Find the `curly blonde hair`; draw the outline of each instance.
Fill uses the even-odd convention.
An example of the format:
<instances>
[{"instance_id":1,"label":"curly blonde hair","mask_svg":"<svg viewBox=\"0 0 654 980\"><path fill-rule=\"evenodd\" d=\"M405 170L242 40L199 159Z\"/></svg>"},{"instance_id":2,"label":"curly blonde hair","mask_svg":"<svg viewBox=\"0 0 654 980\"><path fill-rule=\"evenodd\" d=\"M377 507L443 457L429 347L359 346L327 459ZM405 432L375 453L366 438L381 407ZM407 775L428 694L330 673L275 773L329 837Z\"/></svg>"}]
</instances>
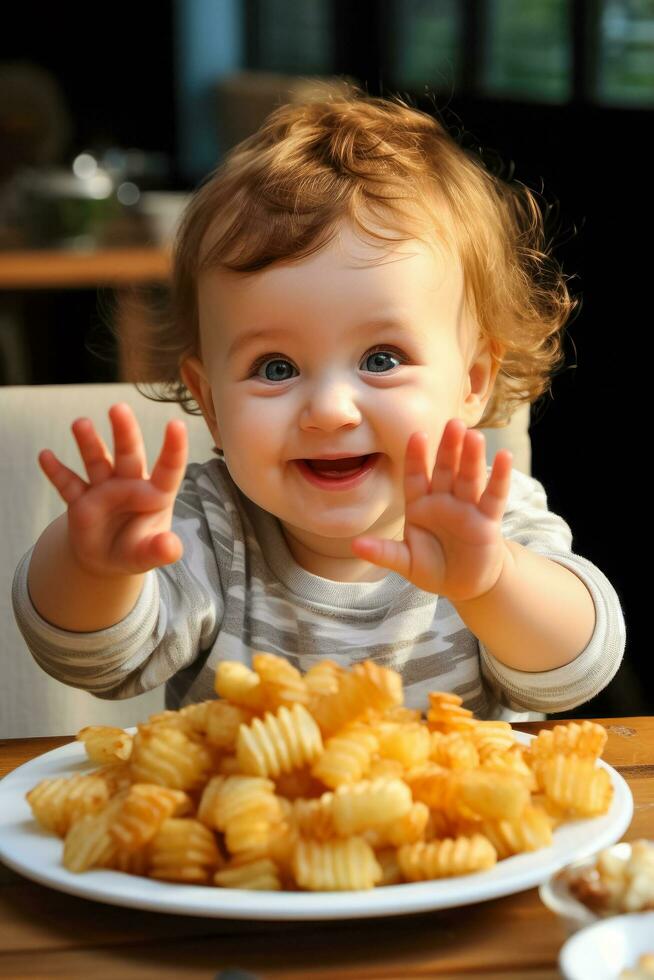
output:
<instances>
[{"instance_id":1,"label":"curly blonde hair","mask_svg":"<svg viewBox=\"0 0 654 980\"><path fill-rule=\"evenodd\" d=\"M506 424L519 403L534 401L551 387L551 376L563 361L562 331L579 301L570 297L566 279L545 242L544 218L535 195L521 183L509 183L490 173L478 157L461 147L436 118L407 104L401 97L370 97L354 87L343 95L280 106L271 113L258 131L235 147L195 194L184 214L175 243L170 314L145 341L143 352L155 400L180 402L187 413L198 414L198 407L180 377L181 362L199 351L197 281L205 270L218 267L249 275L280 260L297 260L315 253L333 239L343 218L374 239L404 241L435 233L458 253L462 266L466 299L483 337L488 337L500 370L480 426L497 427ZM392 240L379 233L379 226L393 230Z\"/></svg>"}]
</instances>

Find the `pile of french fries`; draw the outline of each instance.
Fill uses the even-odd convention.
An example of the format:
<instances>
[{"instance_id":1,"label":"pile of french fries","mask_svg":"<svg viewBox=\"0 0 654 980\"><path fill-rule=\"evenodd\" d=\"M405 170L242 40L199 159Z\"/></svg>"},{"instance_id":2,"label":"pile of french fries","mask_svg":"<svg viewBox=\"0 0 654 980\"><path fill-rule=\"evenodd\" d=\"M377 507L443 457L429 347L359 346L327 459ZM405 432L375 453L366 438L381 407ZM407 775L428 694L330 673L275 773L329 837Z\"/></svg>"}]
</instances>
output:
<instances>
[{"instance_id":1,"label":"pile of french fries","mask_svg":"<svg viewBox=\"0 0 654 980\"><path fill-rule=\"evenodd\" d=\"M603 727L591 722L561 724L538 733L528 746L518 743L508 722L476 720L455 693L431 692L427 714L404 707L401 675L367 660L347 669L326 660L302 674L278 655L256 653L251 668L234 661L221 662L215 676L216 699L153 715L133 735L119 728L89 725L77 733L96 769L69 777L43 780L25 795L39 825L63 839L63 865L73 873L100 867L171 882L244 889L311 891L362 889L480 872L517 853L548 847L555 827L566 821L603 815L610 807L613 789L608 771L597 765L608 735Z\"/></svg>"}]
</instances>

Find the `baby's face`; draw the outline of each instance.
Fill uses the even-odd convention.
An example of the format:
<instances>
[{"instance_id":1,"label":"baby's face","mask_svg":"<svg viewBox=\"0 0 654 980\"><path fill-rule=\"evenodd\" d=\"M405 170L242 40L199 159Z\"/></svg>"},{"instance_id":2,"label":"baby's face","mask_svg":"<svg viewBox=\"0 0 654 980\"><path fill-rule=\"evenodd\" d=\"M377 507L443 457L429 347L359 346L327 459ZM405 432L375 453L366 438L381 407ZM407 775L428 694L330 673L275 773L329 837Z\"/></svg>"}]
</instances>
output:
<instances>
[{"instance_id":1,"label":"baby's face","mask_svg":"<svg viewBox=\"0 0 654 980\"><path fill-rule=\"evenodd\" d=\"M472 426L480 419L485 404L484 355L476 359L477 333L463 302L463 277L459 262L444 249L429 247L417 240L380 249L364 242L344 223L339 236L317 253L300 261L276 265L247 277L220 271L207 272L199 283L199 312L206 397L205 414L235 483L249 498L281 520L287 536L316 554L351 557L350 540L368 531L383 537L401 537L404 511L403 470L406 445L412 431L427 432L432 464L446 421L457 416ZM352 458L349 477L325 473L326 465L306 462L326 457ZM334 474L347 464L334 463Z\"/></svg>"}]
</instances>

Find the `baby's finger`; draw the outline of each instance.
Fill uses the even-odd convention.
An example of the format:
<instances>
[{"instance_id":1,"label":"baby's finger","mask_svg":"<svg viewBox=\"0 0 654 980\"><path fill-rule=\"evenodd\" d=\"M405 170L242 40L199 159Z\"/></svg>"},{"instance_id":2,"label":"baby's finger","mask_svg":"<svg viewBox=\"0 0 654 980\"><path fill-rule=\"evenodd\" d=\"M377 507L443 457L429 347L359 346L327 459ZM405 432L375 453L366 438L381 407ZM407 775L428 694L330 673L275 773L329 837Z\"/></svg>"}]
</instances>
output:
<instances>
[{"instance_id":1,"label":"baby's finger","mask_svg":"<svg viewBox=\"0 0 654 980\"><path fill-rule=\"evenodd\" d=\"M427 446L428 436L422 432L415 432L410 437L407 444L405 459L404 487L405 501L407 505L429 492L429 478L427 452Z\"/></svg>"},{"instance_id":2,"label":"baby's finger","mask_svg":"<svg viewBox=\"0 0 654 980\"><path fill-rule=\"evenodd\" d=\"M86 418L79 418L73 423L72 430L75 438L91 485L95 485L108 479L113 474L113 461L109 451L90 420Z\"/></svg>"},{"instance_id":3,"label":"baby's finger","mask_svg":"<svg viewBox=\"0 0 654 980\"><path fill-rule=\"evenodd\" d=\"M436 493L451 493L459 467L466 427L462 420L452 419L446 424L437 453L431 481L431 492Z\"/></svg>"},{"instance_id":4,"label":"baby's finger","mask_svg":"<svg viewBox=\"0 0 654 980\"><path fill-rule=\"evenodd\" d=\"M511 479L513 457L509 450L501 450L496 454L487 486L479 501L479 510L492 520L499 522L503 517L509 494Z\"/></svg>"},{"instance_id":5,"label":"baby's finger","mask_svg":"<svg viewBox=\"0 0 654 980\"><path fill-rule=\"evenodd\" d=\"M42 470L66 504L70 504L74 502L86 492L88 485L75 473L59 461L51 450L43 450L37 457Z\"/></svg>"},{"instance_id":6,"label":"baby's finger","mask_svg":"<svg viewBox=\"0 0 654 980\"><path fill-rule=\"evenodd\" d=\"M151 482L157 489L170 494L176 493L183 479L187 460L187 432L185 423L181 420L175 420L168 423L165 431L164 442L159 456L152 471Z\"/></svg>"},{"instance_id":7,"label":"baby's finger","mask_svg":"<svg viewBox=\"0 0 654 980\"><path fill-rule=\"evenodd\" d=\"M147 478L147 464L142 435L136 419L130 407L125 403L120 403L110 407L109 414L112 426L114 441L114 472L117 477L135 479L142 479Z\"/></svg>"},{"instance_id":8,"label":"baby's finger","mask_svg":"<svg viewBox=\"0 0 654 980\"><path fill-rule=\"evenodd\" d=\"M485 440L483 434L474 430L468 430L465 435L458 471L453 484L453 492L455 497L463 502L477 504L486 483Z\"/></svg>"}]
</instances>

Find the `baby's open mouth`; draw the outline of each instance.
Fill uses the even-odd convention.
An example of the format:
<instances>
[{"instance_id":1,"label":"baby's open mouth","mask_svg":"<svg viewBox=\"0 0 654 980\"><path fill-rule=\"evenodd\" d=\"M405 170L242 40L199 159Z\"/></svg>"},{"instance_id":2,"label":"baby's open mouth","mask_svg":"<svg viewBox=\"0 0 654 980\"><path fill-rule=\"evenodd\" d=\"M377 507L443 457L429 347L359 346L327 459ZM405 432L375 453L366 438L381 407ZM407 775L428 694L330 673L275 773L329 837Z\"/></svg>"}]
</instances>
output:
<instances>
[{"instance_id":1,"label":"baby's open mouth","mask_svg":"<svg viewBox=\"0 0 654 980\"><path fill-rule=\"evenodd\" d=\"M323 477L343 478L358 473L374 454L366 454L366 455L346 457L337 459L306 459L302 460L312 471Z\"/></svg>"},{"instance_id":2,"label":"baby's open mouth","mask_svg":"<svg viewBox=\"0 0 654 980\"><path fill-rule=\"evenodd\" d=\"M365 480L374 470L381 457L380 452L356 456L342 457L331 459L303 458L295 459L294 462L299 472L309 483L322 490L352 490Z\"/></svg>"}]
</instances>

